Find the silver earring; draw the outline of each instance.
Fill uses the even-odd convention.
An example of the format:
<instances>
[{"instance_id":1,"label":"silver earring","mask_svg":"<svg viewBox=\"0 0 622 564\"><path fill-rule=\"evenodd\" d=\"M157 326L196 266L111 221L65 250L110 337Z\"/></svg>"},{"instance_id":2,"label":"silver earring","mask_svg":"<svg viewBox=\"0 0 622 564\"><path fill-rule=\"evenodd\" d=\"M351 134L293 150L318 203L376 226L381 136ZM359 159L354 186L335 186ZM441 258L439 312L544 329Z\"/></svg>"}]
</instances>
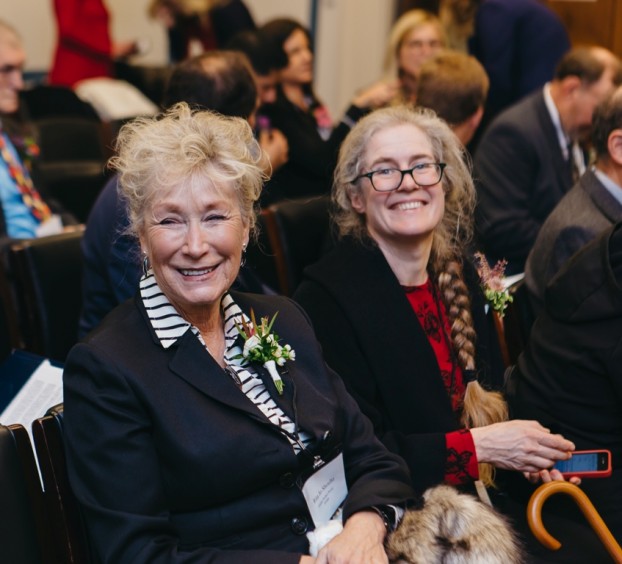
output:
<instances>
[{"instance_id":1,"label":"silver earring","mask_svg":"<svg viewBox=\"0 0 622 564\"><path fill-rule=\"evenodd\" d=\"M149 259L146 253L143 253L143 260L142 264L143 272L144 276L147 276L151 267Z\"/></svg>"},{"instance_id":2,"label":"silver earring","mask_svg":"<svg viewBox=\"0 0 622 564\"><path fill-rule=\"evenodd\" d=\"M241 258L240 267L241 267L245 266L246 262L246 246L245 244L242 248Z\"/></svg>"}]
</instances>

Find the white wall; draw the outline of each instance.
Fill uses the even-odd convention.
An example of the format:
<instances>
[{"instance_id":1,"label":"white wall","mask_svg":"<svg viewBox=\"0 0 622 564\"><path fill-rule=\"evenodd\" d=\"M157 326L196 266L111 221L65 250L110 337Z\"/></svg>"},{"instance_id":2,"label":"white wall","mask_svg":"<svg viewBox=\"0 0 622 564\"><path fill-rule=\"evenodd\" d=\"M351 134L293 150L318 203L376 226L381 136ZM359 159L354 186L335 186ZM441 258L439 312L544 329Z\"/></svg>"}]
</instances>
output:
<instances>
[{"instance_id":1,"label":"white wall","mask_svg":"<svg viewBox=\"0 0 622 564\"><path fill-rule=\"evenodd\" d=\"M394 8L394 0L318 0L318 15L316 45L316 91L337 119L356 90L380 77L384 46ZM46 72L50 65L56 38L56 33L52 9L52 0L0 0L2 4L0 16L17 28L23 38L28 57L26 70ZM152 48L147 54L134 60L140 64L165 64L167 53L166 34L161 24L148 18L146 11L150 0L105 0L112 16L112 37L118 40L139 38L148 40ZM292 17L309 26L311 13L311 0L245 0L258 25L274 17Z\"/></svg>"}]
</instances>

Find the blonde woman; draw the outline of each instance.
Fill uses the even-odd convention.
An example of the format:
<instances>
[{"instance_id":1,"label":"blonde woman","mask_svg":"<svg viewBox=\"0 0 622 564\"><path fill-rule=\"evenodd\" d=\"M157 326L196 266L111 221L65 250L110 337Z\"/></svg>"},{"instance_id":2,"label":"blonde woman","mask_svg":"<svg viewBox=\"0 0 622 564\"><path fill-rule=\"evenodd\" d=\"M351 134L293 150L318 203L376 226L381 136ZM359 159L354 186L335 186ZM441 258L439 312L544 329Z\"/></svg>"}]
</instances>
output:
<instances>
[{"instance_id":1,"label":"blonde woman","mask_svg":"<svg viewBox=\"0 0 622 564\"><path fill-rule=\"evenodd\" d=\"M388 79L399 78L402 87L396 100L400 102L415 103L415 97L417 80L421 66L429 59L446 46L446 39L443 25L437 16L424 10L416 9L404 13L395 23L390 33L385 60L385 70Z\"/></svg>"}]
</instances>

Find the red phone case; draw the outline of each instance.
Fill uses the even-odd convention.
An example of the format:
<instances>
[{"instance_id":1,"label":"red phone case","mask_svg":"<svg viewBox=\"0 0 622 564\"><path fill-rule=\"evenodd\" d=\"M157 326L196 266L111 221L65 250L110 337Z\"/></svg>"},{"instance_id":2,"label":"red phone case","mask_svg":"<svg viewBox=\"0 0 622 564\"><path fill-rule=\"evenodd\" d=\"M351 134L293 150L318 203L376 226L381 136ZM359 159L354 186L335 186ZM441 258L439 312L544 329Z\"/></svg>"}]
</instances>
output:
<instances>
[{"instance_id":1,"label":"red phone case","mask_svg":"<svg viewBox=\"0 0 622 564\"><path fill-rule=\"evenodd\" d=\"M562 471L562 475L566 478L574 477L585 478L603 478L610 477L612 472L611 463L611 452L606 449L595 449L593 450L574 451L573 455L597 453L598 454L603 453L607 453L607 466L604 470L586 471Z\"/></svg>"}]
</instances>

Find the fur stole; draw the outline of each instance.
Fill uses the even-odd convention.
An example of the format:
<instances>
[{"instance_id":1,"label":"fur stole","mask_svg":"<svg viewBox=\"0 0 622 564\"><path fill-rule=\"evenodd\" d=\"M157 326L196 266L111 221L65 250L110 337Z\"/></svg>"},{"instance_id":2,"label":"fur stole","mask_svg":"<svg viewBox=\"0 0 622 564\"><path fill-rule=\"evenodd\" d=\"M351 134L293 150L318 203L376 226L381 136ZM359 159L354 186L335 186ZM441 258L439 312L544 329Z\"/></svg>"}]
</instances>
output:
<instances>
[{"instance_id":1,"label":"fur stole","mask_svg":"<svg viewBox=\"0 0 622 564\"><path fill-rule=\"evenodd\" d=\"M386 548L390 561L396 564L518 564L523 561L523 552L516 535L507 520L493 509L471 495L461 493L451 486L441 485L428 489L423 496L423 502L420 508L407 510L397 530L387 537ZM315 557L320 549L342 530L341 522L333 520L308 534L311 548L310 554Z\"/></svg>"}]
</instances>

